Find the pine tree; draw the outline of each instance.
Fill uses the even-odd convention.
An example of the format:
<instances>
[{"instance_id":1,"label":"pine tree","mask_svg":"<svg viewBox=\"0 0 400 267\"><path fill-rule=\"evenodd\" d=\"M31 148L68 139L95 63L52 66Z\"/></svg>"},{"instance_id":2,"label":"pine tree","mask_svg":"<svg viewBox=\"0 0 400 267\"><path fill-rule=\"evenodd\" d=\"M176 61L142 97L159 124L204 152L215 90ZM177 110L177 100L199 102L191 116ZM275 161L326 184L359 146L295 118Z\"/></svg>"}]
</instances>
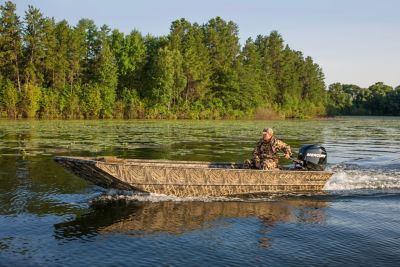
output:
<instances>
[{"instance_id":1,"label":"pine tree","mask_svg":"<svg viewBox=\"0 0 400 267\"><path fill-rule=\"evenodd\" d=\"M94 71L97 83L101 88L100 92L101 92L102 105L101 116L104 117L112 117L112 112L115 101L116 95L116 91L118 80L117 66L115 60L114 56L111 50L107 36L107 29L103 27L102 30L102 34L100 38L101 48L95 64L96 68Z\"/></svg>"},{"instance_id":2,"label":"pine tree","mask_svg":"<svg viewBox=\"0 0 400 267\"><path fill-rule=\"evenodd\" d=\"M141 75L140 88L138 92L141 98L143 98L146 102L153 103L157 100L153 99L154 95L154 90L159 87L158 80L155 78L159 75L158 73L159 67L158 69L158 64L159 50L168 46L168 39L164 37L155 37L150 35L146 35L144 39L144 43L147 51L146 55L146 59L143 67Z\"/></svg>"},{"instance_id":3,"label":"pine tree","mask_svg":"<svg viewBox=\"0 0 400 267\"><path fill-rule=\"evenodd\" d=\"M64 20L56 24L55 31L56 50L55 55L55 59L53 73L53 87L60 90L65 87L68 83L68 77L72 76L71 70L71 66L69 63L69 58L71 55L69 52L70 47L69 47L71 36L71 30L66 20Z\"/></svg>"},{"instance_id":4,"label":"pine tree","mask_svg":"<svg viewBox=\"0 0 400 267\"><path fill-rule=\"evenodd\" d=\"M2 6L0 6L1 15L0 18L0 74L14 82L17 87L19 92L21 92L21 79L20 75L21 71L22 49L21 34L21 28L22 26L18 16L16 14L16 5L9 1L8 1Z\"/></svg>"},{"instance_id":5,"label":"pine tree","mask_svg":"<svg viewBox=\"0 0 400 267\"><path fill-rule=\"evenodd\" d=\"M222 104L228 109L232 108L234 109L240 107L240 99L238 79L237 68L238 63L237 59L240 52L240 48L238 34L238 27L233 21L226 22L219 17L212 19L204 26L205 32L206 45L209 51L210 57L210 62L212 67L211 84L211 98L216 98L222 101Z\"/></svg>"},{"instance_id":6,"label":"pine tree","mask_svg":"<svg viewBox=\"0 0 400 267\"><path fill-rule=\"evenodd\" d=\"M86 32L87 28L86 24L86 20L80 20L77 25L77 26L72 29L68 41L68 63L69 67L68 78L69 85L71 89L74 88L75 83L80 84L86 79L84 75L85 71L85 67L87 67L87 53L88 47L86 41Z\"/></svg>"},{"instance_id":7,"label":"pine tree","mask_svg":"<svg viewBox=\"0 0 400 267\"><path fill-rule=\"evenodd\" d=\"M304 65L302 76L303 88L302 87L301 98L303 100L308 100L315 103L322 101L323 94L325 89L324 77L322 71L318 65L314 63L311 57L307 57L305 60Z\"/></svg>"},{"instance_id":8,"label":"pine tree","mask_svg":"<svg viewBox=\"0 0 400 267\"><path fill-rule=\"evenodd\" d=\"M77 52L80 54L84 53L82 58L80 61L80 69L81 71L80 76L80 80L82 84L86 84L95 81L97 77L95 72L96 66L97 57L101 48L99 37L99 33L98 29L93 20L85 19L81 19L78 23L76 27L76 32L75 36L78 40L83 42L85 49Z\"/></svg>"},{"instance_id":9,"label":"pine tree","mask_svg":"<svg viewBox=\"0 0 400 267\"><path fill-rule=\"evenodd\" d=\"M42 69L39 69L43 76L43 87L46 88L54 87L56 83L56 72L58 71L57 66L57 62L58 56L62 55L58 50L58 46L56 36L56 27L54 18L44 18L43 23L43 49L45 52L42 64Z\"/></svg>"},{"instance_id":10,"label":"pine tree","mask_svg":"<svg viewBox=\"0 0 400 267\"><path fill-rule=\"evenodd\" d=\"M242 105L241 109L244 110L250 109L254 109L260 106L264 106L263 99L264 101L263 91L261 85L261 59L256 46L251 38L247 39L240 56L241 63L241 67L239 72L240 82L240 88L242 96Z\"/></svg>"},{"instance_id":11,"label":"pine tree","mask_svg":"<svg viewBox=\"0 0 400 267\"><path fill-rule=\"evenodd\" d=\"M186 105L194 101L203 99L209 89L210 85L211 67L209 54L205 42L205 37L203 29L198 24L194 23L187 31L183 45L183 51L181 51L183 58L183 69L187 82L183 94Z\"/></svg>"},{"instance_id":12,"label":"pine tree","mask_svg":"<svg viewBox=\"0 0 400 267\"><path fill-rule=\"evenodd\" d=\"M260 55L261 65L261 78L260 82L263 93L262 94L264 103L268 103L271 107L275 102L277 91L277 87L275 77L275 73L272 67L272 63L268 43L268 36L264 36L258 35L255 41L255 44L257 48L258 54Z\"/></svg>"},{"instance_id":13,"label":"pine tree","mask_svg":"<svg viewBox=\"0 0 400 267\"><path fill-rule=\"evenodd\" d=\"M194 101L202 99L209 88L211 72L210 60L207 48L205 42L204 30L196 23L191 26L191 23L182 18L182 19L172 22L171 29L169 36L169 47L173 50L179 51L183 58L182 60L183 70L185 76L186 82L185 88L182 92L182 97L184 101L184 104L187 108Z\"/></svg>"},{"instance_id":14,"label":"pine tree","mask_svg":"<svg viewBox=\"0 0 400 267\"><path fill-rule=\"evenodd\" d=\"M153 90L153 96L161 106L166 108L169 113L173 106L178 104L180 101L180 95L184 88L186 84L186 80L183 72L182 65L182 57L179 51L175 49L171 50L167 47L160 49L158 55L156 66L154 71L155 75L155 86Z\"/></svg>"},{"instance_id":15,"label":"pine tree","mask_svg":"<svg viewBox=\"0 0 400 267\"><path fill-rule=\"evenodd\" d=\"M273 88L271 93L275 95L275 102L281 105L284 103L284 89L285 89L280 81L282 73L282 65L284 61L283 56L284 58L283 52L284 42L281 36L278 32L274 31L266 38L266 49L264 57L264 68L265 74L269 79L271 83Z\"/></svg>"},{"instance_id":16,"label":"pine tree","mask_svg":"<svg viewBox=\"0 0 400 267\"><path fill-rule=\"evenodd\" d=\"M277 95L280 102L278 103L281 105L281 109L285 114L286 117L299 117L303 116L303 115L300 109L300 105L302 86L300 79L302 64L303 59L301 55L290 49L287 44L285 48L282 52L281 62L279 62L279 70L280 74L276 76L277 86L279 94Z\"/></svg>"},{"instance_id":17,"label":"pine tree","mask_svg":"<svg viewBox=\"0 0 400 267\"><path fill-rule=\"evenodd\" d=\"M25 57L25 78L24 80L25 84L39 85L40 87L44 81L44 77L43 73L44 69L44 61L46 53L44 44L45 40L45 20L42 14L39 9L34 8L33 6L29 6L27 11L25 13L25 20L24 37L25 47L24 51Z\"/></svg>"}]
</instances>

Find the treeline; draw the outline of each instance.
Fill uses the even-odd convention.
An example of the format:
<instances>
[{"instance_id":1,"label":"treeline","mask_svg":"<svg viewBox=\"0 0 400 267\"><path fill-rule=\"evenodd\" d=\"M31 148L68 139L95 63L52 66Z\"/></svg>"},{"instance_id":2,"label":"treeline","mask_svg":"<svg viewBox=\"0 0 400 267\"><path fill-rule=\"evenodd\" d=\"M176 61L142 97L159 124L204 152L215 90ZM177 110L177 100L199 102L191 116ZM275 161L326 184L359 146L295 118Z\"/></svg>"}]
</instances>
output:
<instances>
[{"instance_id":1,"label":"treeline","mask_svg":"<svg viewBox=\"0 0 400 267\"><path fill-rule=\"evenodd\" d=\"M233 21L225 21L219 17L213 18L203 25L188 22L184 19L173 21L168 36L143 36L138 30L125 34L116 29L112 30L107 26L97 27L92 20L82 19L74 27L64 20L57 22L53 18L45 17L37 8L29 6L23 18L16 16L16 5L8 0L1 6L0 29L0 113L2 117L73 118L241 118L276 116L283 117L301 117L322 115L326 114L327 97L322 70L312 59L289 47L278 32L274 31L267 36L260 35L253 41L250 37L241 47L238 35L238 27Z\"/></svg>"},{"instance_id":2,"label":"treeline","mask_svg":"<svg viewBox=\"0 0 400 267\"><path fill-rule=\"evenodd\" d=\"M356 85L335 83L329 86L328 95L328 109L327 107L328 114L335 115L385 115L400 116L400 86L393 88L381 82L378 82L367 88L362 88Z\"/></svg>"}]
</instances>

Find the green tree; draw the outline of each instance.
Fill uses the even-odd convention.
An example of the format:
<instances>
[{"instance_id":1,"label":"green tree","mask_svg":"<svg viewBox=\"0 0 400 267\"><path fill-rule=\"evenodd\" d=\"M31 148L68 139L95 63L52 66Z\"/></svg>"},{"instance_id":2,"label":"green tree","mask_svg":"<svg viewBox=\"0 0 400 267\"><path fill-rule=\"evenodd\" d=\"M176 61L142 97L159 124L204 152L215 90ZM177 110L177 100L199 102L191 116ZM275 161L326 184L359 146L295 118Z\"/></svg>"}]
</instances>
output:
<instances>
[{"instance_id":1,"label":"green tree","mask_svg":"<svg viewBox=\"0 0 400 267\"><path fill-rule=\"evenodd\" d=\"M62 55L58 50L58 45L56 37L56 24L54 18L44 18L43 23L44 38L43 39L43 48L45 53L42 64L42 69L39 69L43 76L43 80L42 87L48 88L49 87L54 87L56 82L56 73L58 70L56 69L58 56Z\"/></svg>"},{"instance_id":2,"label":"green tree","mask_svg":"<svg viewBox=\"0 0 400 267\"><path fill-rule=\"evenodd\" d=\"M242 95L241 101L242 105L241 109L244 110L250 109L254 109L260 106L266 106L263 102L265 98L263 94L262 86L261 82L262 78L261 59L256 46L250 37L246 42L242 50L240 55L241 67L239 71L240 90Z\"/></svg>"},{"instance_id":3,"label":"green tree","mask_svg":"<svg viewBox=\"0 0 400 267\"><path fill-rule=\"evenodd\" d=\"M0 104L2 108L7 114L8 118L16 118L17 116L17 105L19 101L19 95L14 85L11 81L7 79L2 85L2 83L0 79Z\"/></svg>"},{"instance_id":4,"label":"green tree","mask_svg":"<svg viewBox=\"0 0 400 267\"><path fill-rule=\"evenodd\" d=\"M185 38L180 51L183 57L183 71L187 81L183 93L183 97L187 106L194 101L198 101L204 98L204 97L210 88L211 69L209 52L206 46L204 31L198 24L195 23L185 31Z\"/></svg>"},{"instance_id":5,"label":"green tree","mask_svg":"<svg viewBox=\"0 0 400 267\"><path fill-rule=\"evenodd\" d=\"M388 115L399 116L400 116L400 86L397 86L393 91L389 93L388 98L388 108L390 111Z\"/></svg>"},{"instance_id":6,"label":"green tree","mask_svg":"<svg viewBox=\"0 0 400 267\"><path fill-rule=\"evenodd\" d=\"M16 5L10 1L6 1L5 4L0 6L1 15L0 18L0 74L14 82L17 87L19 92L21 92L21 87L20 68L22 57L21 27L22 27L21 23L18 16L16 14Z\"/></svg>"},{"instance_id":7,"label":"green tree","mask_svg":"<svg viewBox=\"0 0 400 267\"><path fill-rule=\"evenodd\" d=\"M115 58L118 69L118 87L120 91L124 88L138 89L141 85L140 84L141 73L146 59L146 47L142 35L137 31L133 31L128 35L124 37L123 33L116 30L113 30L111 37L111 46L114 53Z\"/></svg>"},{"instance_id":8,"label":"green tree","mask_svg":"<svg viewBox=\"0 0 400 267\"><path fill-rule=\"evenodd\" d=\"M59 95L59 108L61 113L61 117L69 119L76 118L80 118L83 112L81 100L82 92L81 87L77 85L74 85L74 87L69 86L63 87Z\"/></svg>"},{"instance_id":9,"label":"green tree","mask_svg":"<svg viewBox=\"0 0 400 267\"><path fill-rule=\"evenodd\" d=\"M352 100L352 105L350 109L349 114L354 115L366 115L368 114L367 110L365 106L369 98L370 94L370 90L363 88L353 84L343 84L342 87L344 92L350 95Z\"/></svg>"},{"instance_id":10,"label":"green tree","mask_svg":"<svg viewBox=\"0 0 400 267\"><path fill-rule=\"evenodd\" d=\"M68 58L68 66L69 70L67 80L68 78L69 86L70 88L74 88L76 84L81 84L85 79L85 75L84 77L85 70L88 66L87 61L88 49L86 37L87 25L88 24L87 20L80 20L76 27L72 28L70 34L68 41L68 52L67 50Z\"/></svg>"},{"instance_id":11,"label":"green tree","mask_svg":"<svg viewBox=\"0 0 400 267\"><path fill-rule=\"evenodd\" d=\"M82 88L81 93L81 99L82 103L81 104L83 109L84 117L86 118L90 118L94 119L99 118L101 114L100 113L103 107L102 108L103 99L102 101L101 89L98 85L98 84L93 83L91 84L87 84Z\"/></svg>"},{"instance_id":12,"label":"green tree","mask_svg":"<svg viewBox=\"0 0 400 267\"><path fill-rule=\"evenodd\" d=\"M101 29L99 39L100 49L96 58L94 73L94 75L96 78L97 85L101 87L101 96L102 102L101 117L106 118L112 117L114 103L115 103L117 83L118 83L118 71L114 56L112 52L110 47L108 38L109 30L107 26L103 26Z\"/></svg>"},{"instance_id":13,"label":"green tree","mask_svg":"<svg viewBox=\"0 0 400 267\"><path fill-rule=\"evenodd\" d=\"M303 117L304 115L300 109L300 105L302 89L301 75L304 67L302 55L297 53L289 48L290 47L286 45L285 49L282 51L282 55L281 61L277 63L279 74L275 74L275 81L278 91L277 97L277 101L280 105L281 112L285 114L286 117Z\"/></svg>"},{"instance_id":14,"label":"green tree","mask_svg":"<svg viewBox=\"0 0 400 267\"><path fill-rule=\"evenodd\" d=\"M210 93L211 98L219 98L228 109L240 108L240 97L238 76L237 72L238 66L238 58L240 51L238 32L238 26L232 21L227 22L219 17L209 20L204 27L206 44L210 55L211 71L212 72L211 79Z\"/></svg>"},{"instance_id":15,"label":"green tree","mask_svg":"<svg viewBox=\"0 0 400 267\"><path fill-rule=\"evenodd\" d=\"M317 115L325 115L326 110L325 107L327 103L327 95L325 89L324 75L322 70L319 65L313 62L312 58L308 56L305 60L303 66L301 76L302 87L301 94L301 100L306 102L300 102L306 104L304 112L310 112L312 116Z\"/></svg>"},{"instance_id":16,"label":"green tree","mask_svg":"<svg viewBox=\"0 0 400 267\"><path fill-rule=\"evenodd\" d=\"M264 94L264 101L272 104L278 102L279 104L283 103L283 95L279 93L278 97L278 80L280 73L280 67L282 60L283 40L279 34L275 30L268 36L263 36L259 35L255 41L259 53L261 57L262 77L261 82Z\"/></svg>"},{"instance_id":17,"label":"green tree","mask_svg":"<svg viewBox=\"0 0 400 267\"><path fill-rule=\"evenodd\" d=\"M40 108L39 109L40 117L45 118L56 118L59 116L60 112L59 108L60 106L59 94L58 91L51 88L43 88L41 92L41 96L39 104Z\"/></svg>"},{"instance_id":18,"label":"green tree","mask_svg":"<svg viewBox=\"0 0 400 267\"><path fill-rule=\"evenodd\" d=\"M302 82L301 99L304 100L308 100L314 103L322 102L322 103L325 91L324 75L321 68L316 64L315 64L310 56L305 59L302 78Z\"/></svg>"},{"instance_id":19,"label":"green tree","mask_svg":"<svg viewBox=\"0 0 400 267\"><path fill-rule=\"evenodd\" d=\"M71 48L70 49L71 37L72 33L67 21L64 20L58 23L57 23L54 30L55 34L55 41L56 43L55 48L54 63L54 67L52 71L53 79L52 86L60 90L66 86L73 75L69 57L72 57Z\"/></svg>"},{"instance_id":20,"label":"green tree","mask_svg":"<svg viewBox=\"0 0 400 267\"><path fill-rule=\"evenodd\" d=\"M131 90L126 88L122 90L121 97L121 101L123 105L123 112L124 117L129 119L136 118L141 118L143 117L145 112L143 103L141 102L140 98L135 90Z\"/></svg>"},{"instance_id":21,"label":"green tree","mask_svg":"<svg viewBox=\"0 0 400 267\"><path fill-rule=\"evenodd\" d=\"M21 108L22 112L22 116L25 118L32 118L36 117L36 113L39 109L40 105L41 92L40 88L36 85L28 83L29 84L25 84L25 87L24 91L25 93L22 98Z\"/></svg>"},{"instance_id":22,"label":"green tree","mask_svg":"<svg viewBox=\"0 0 400 267\"><path fill-rule=\"evenodd\" d=\"M154 72L155 74L155 86L153 89L153 95L158 104L162 107L166 107L168 114L171 110L171 108L179 103L181 92L183 91L186 84L186 80L183 72L182 63L182 57L179 51L175 49L171 50L167 47L159 49L158 56Z\"/></svg>"},{"instance_id":23,"label":"green tree","mask_svg":"<svg viewBox=\"0 0 400 267\"><path fill-rule=\"evenodd\" d=\"M154 98L154 89L159 87L157 76L159 71L158 64L159 50L166 47L168 44L168 39L164 37L155 37L148 34L144 39L144 43L147 51L146 55L146 59L142 70L141 77L142 77L140 87L138 90L138 92L141 98L145 99L146 102L156 102L158 97Z\"/></svg>"},{"instance_id":24,"label":"green tree","mask_svg":"<svg viewBox=\"0 0 400 267\"><path fill-rule=\"evenodd\" d=\"M366 107L370 110L373 115L384 115L391 112L388 112L387 107L387 97L389 93L393 91L393 88L387 85L386 85L382 82L378 82L373 85L371 85L368 89L371 93L368 100L366 104Z\"/></svg>"},{"instance_id":25,"label":"green tree","mask_svg":"<svg viewBox=\"0 0 400 267\"><path fill-rule=\"evenodd\" d=\"M329 85L328 95L329 97L329 101L328 112L333 115L338 114L346 114L351 106L352 106L352 96L349 94L343 91L343 89L342 84L338 83L334 83L334 84Z\"/></svg>"},{"instance_id":26,"label":"green tree","mask_svg":"<svg viewBox=\"0 0 400 267\"><path fill-rule=\"evenodd\" d=\"M45 60L46 52L44 42L46 32L45 31L45 20L42 14L39 9L29 6L25 14L24 42L25 44L24 50L25 66L25 84L29 84L27 88L32 86L37 85L41 86L44 81L43 72L44 68L43 64Z\"/></svg>"},{"instance_id":27,"label":"green tree","mask_svg":"<svg viewBox=\"0 0 400 267\"><path fill-rule=\"evenodd\" d=\"M80 83L84 84L96 81L97 78L96 67L97 60L101 47L99 35L99 31L93 20L85 19L81 19L78 23L75 30L75 38L80 41L83 41L85 49L75 51L79 53L78 54L83 56L80 60L80 64L79 68L80 72Z\"/></svg>"}]
</instances>

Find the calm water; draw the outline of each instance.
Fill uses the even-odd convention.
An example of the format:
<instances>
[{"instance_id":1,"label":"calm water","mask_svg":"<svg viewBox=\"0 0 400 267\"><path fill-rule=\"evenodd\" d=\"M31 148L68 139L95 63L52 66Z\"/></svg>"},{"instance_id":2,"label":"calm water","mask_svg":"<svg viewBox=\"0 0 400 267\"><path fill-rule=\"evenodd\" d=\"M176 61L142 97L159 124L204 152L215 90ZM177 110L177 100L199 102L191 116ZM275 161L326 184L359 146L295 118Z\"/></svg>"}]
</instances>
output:
<instances>
[{"instance_id":1,"label":"calm water","mask_svg":"<svg viewBox=\"0 0 400 267\"><path fill-rule=\"evenodd\" d=\"M400 118L353 118L311 121L108 121L0 121L0 266L239 266L400 266ZM241 161L249 157L262 129L267 126L273 127L277 135L297 150L302 144L313 143L323 144L328 150L329 167L335 174L325 187L326 196L302 196L266 197L255 199L184 199L154 195L143 197L129 192L121 193L96 187L66 172L51 159L55 155L111 155L127 158L220 161Z\"/></svg>"}]
</instances>

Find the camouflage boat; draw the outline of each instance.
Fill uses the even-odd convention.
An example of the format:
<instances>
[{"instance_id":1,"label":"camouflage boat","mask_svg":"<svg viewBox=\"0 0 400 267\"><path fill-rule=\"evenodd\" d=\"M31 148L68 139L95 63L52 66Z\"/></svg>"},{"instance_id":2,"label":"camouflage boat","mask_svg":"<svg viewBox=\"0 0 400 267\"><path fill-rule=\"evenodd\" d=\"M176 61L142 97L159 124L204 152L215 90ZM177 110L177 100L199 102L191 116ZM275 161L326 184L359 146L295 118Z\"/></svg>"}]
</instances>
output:
<instances>
[{"instance_id":1,"label":"camouflage boat","mask_svg":"<svg viewBox=\"0 0 400 267\"><path fill-rule=\"evenodd\" d=\"M295 170L264 170L244 169L241 163L216 163L189 161L122 159L111 157L99 157L95 158L83 157L70 157L56 156L55 161L82 178L104 188L113 188L123 190L133 190L142 192L172 195L180 197L203 196L233 196L250 194L273 193L320 192L333 173L325 171Z\"/></svg>"}]
</instances>

